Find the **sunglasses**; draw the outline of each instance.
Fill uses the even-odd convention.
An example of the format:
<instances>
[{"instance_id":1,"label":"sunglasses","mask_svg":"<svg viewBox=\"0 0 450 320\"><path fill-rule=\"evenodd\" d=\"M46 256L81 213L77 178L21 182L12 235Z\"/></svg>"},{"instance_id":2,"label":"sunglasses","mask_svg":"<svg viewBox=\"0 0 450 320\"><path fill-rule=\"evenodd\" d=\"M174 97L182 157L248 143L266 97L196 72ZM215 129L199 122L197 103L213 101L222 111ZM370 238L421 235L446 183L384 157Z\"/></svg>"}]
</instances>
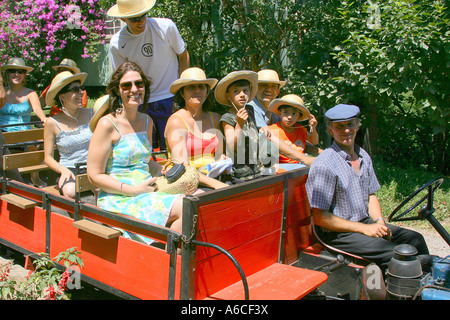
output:
<instances>
[{"instance_id":1,"label":"sunglasses","mask_svg":"<svg viewBox=\"0 0 450 320\"><path fill-rule=\"evenodd\" d=\"M135 23L139 22L148 15L147 14L146 12L144 15L138 17L128 18L129 21Z\"/></svg>"},{"instance_id":2,"label":"sunglasses","mask_svg":"<svg viewBox=\"0 0 450 320\"><path fill-rule=\"evenodd\" d=\"M65 93L72 92L77 93L81 91L85 91L87 89L83 86L73 86L75 87L68 88L68 89L63 92Z\"/></svg>"},{"instance_id":3,"label":"sunglasses","mask_svg":"<svg viewBox=\"0 0 450 320\"><path fill-rule=\"evenodd\" d=\"M25 74L26 72L26 70L20 69L10 69L9 68L8 73L13 74L17 73L18 74Z\"/></svg>"},{"instance_id":4,"label":"sunglasses","mask_svg":"<svg viewBox=\"0 0 450 320\"><path fill-rule=\"evenodd\" d=\"M131 90L133 84L137 87L135 88L141 89L145 87L145 82L142 80L138 80L133 82L132 81L124 82L119 85L122 90L123 91L127 91Z\"/></svg>"}]
</instances>

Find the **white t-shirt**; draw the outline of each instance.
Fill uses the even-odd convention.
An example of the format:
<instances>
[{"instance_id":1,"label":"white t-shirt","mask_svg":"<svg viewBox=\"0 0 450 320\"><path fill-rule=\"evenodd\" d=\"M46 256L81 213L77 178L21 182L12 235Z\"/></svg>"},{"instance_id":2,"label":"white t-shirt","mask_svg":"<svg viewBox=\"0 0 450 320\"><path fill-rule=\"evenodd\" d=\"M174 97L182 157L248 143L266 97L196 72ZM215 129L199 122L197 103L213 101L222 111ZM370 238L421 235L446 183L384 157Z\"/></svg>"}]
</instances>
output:
<instances>
[{"instance_id":1,"label":"white t-shirt","mask_svg":"<svg viewBox=\"0 0 450 320\"><path fill-rule=\"evenodd\" d=\"M172 20L164 18L148 18L146 27L144 32L138 35L131 34L128 30L126 26L113 36L110 42L110 53L113 71L126 60L132 61L138 64L146 75L151 79L150 96L149 102L159 101L173 96L169 90L170 86L178 77L178 60L177 55L185 52L186 46L175 24Z\"/></svg>"}]
</instances>

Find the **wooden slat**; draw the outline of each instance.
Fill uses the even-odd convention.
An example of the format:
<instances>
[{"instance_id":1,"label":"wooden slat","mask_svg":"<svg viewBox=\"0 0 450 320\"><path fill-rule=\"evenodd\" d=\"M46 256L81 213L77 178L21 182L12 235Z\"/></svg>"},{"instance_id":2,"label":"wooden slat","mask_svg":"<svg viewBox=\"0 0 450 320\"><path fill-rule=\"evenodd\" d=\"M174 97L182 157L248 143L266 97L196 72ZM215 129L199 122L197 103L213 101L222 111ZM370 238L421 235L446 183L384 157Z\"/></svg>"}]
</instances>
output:
<instances>
[{"instance_id":1,"label":"wooden slat","mask_svg":"<svg viewBox=\"0 0 450 320\"><path fill-rule=\"evenodd\" d=\"M5 194L0 197L2 201L15 205L23 209L33 208L34 207L38 205L39 203L33 200L28 199L14 194Z\"/></svg>"},{"instance_id":2,"label":"wooden slat","mask_svg":"<svg viewBox=\"0 0 450 320\"><path fill-rule=\"evenodd\" d=\"M96 187L96 186L92 184L87 174L81 174L76 176L76 192L82 192L94 190Z\"/></svg>"},{"instance_id":3,"label":"wooden slat","mask_svg":"<svg viewBox=\"0 0 450 320\"><path fill-rule=\"evenodd\" d=\"M39 166L43 164L44 160L44 150L37 151L33 151L13 154L8 154L3 156L3 163L4 169L8 170L28 167L33 166Z\"/></svg>"},{"instance_id":4,"label":"wooden slat","mask_svg":"<svg viewBox=\"0 0 450 320\"><path fill-rule=\"evenodd\" d=\"M47 170L51 169L45 164L40 164L38 165L31 166L20 168L19 167L18 171L23 174L27 173L36 172Z\"/></svg>"},{"instance_id":5,"label":"wooden slat","mask_svg":"<svg viewBox=\"0 0 450 320\"><path fill-rule=\"evenodd\" d=\"M37 129L32 129L20 131L7 132L3 132L3 135L5 139L5 143L8 144L12 144L33 141L42 140L43 136L44 128L35 128Z\"/></svg>"},{"instance_id":6,"label":"wooden slat","mask_svg":"<svg viewBox=\"0 0 450 320\"><path fill-rule=\"evenodd\" d=\"M117 230L102 225L88 220L78 220L80 221L75 221L73 222L73 226L79 229L84 231L95 235L105 239L113 239L119 237L121 234L121 232Z\"/></svg>"},{"instance_id":7,"label":"wooden slat","mask_svg":"<svg viewBox=\"0 0 450 320\"><path fill-rule=\"evenodd\" d=\"M42 188L41 189L47 192L48 192L59 195L60 193L59 194L59 189L57 185L51 185L53 186L49 186Z\"/></svg>"},{"instance_id":8,"label":"wooden slat","mask_svg":"<svg viewBox=\"0 0 450 320\"><path fill-rule=\"evenodd\" d=\"M246 278L249 288L249 298L252 300L296 300L300 299L324 283L325 283L328 277L325 273L296 267L288 265L276 263ZM240 300L244 299L243 283L239 281L230 286L223 289L215 293L208 298L212 299L235 300Z\"/></svg>"}]
</instances>

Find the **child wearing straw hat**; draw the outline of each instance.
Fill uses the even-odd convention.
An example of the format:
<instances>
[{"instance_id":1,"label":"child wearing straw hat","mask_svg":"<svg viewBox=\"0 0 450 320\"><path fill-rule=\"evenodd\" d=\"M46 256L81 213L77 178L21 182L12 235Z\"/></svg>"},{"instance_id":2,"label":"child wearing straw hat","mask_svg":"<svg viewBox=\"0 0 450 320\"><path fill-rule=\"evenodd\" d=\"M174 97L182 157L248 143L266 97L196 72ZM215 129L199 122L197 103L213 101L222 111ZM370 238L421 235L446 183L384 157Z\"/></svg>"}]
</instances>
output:
<instances>
[{"instance_id":1,"label":"child wearing straw hat","mask_svg":"<svg viewBox=\"0 0 450 320\"><path fill-rule=\"evenodd\" d=\"M234 178L241 180L249 180L260 177L262 173L262 165L259 158L259 133L256 124L254 114L252 108L248 108L247 103L254 99L258 86L257 81L258 77L256 72L245 70L231 72L217 84L215 92L215 97L218 103L230 107L227 113L222 116L220 120L220 127L224 135L226 142L227 156L233 159L234 165Z\"/></svg>"},{"instance_id":2,"label":"child wearing straw hat","mask_svg":"<svg viewBox=\"0 0 450 320\"><path fill-rule=\"evenodd\" d=\"M318 144L318 135L315 129L317 122L304 105L303 100L298 95L292 94L288 94L279 99L274 99L269 105L269 111L270 111L278 115L282 120L270 126L271 134L277 136L279 140L285 143L296 150L304 154L305 153L306 143L308 141L314 144ZM282 154L279 155L279 163L299 163L298 160L289 158ZM299 121L307 120L311 118L311 134L308 133L305 127L297 123ZM314 158L305 155L304 161L300 161L306 164L311 164Z\"/></svg>"},{"instance_id":3,"label":"child wearing straw hat","mask_svg":"<svg viewBox=\"0 0 450 320\"><path fill-rule=\"evenodd\" d=\"M150 89L151 93L146 110L142 110L142 105L140 110L150 115L154 122L153 147L158 146L162 149L166 149L166 143L164 137L164 132L167 121L172 112L173 95L169 89L180 73L189 67L189 56L186 45L173 21L166 18L153 18L147 17L148 12L154 5L157 0L117 0L117 3L107 13L110 17L119 18L127 25L112 37L110 43L110 54L113 70L127 60L137 63L143 70L146 76L152 80Z\"/></svg>"}]
</instances>

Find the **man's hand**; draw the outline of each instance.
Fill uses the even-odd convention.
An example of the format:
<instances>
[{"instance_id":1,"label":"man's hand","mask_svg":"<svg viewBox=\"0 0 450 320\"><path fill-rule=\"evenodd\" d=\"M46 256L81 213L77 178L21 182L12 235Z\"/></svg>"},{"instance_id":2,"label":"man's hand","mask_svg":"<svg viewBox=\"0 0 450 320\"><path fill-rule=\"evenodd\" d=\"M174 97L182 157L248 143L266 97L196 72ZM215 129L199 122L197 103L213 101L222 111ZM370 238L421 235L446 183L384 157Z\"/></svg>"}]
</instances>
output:
<instances>
[{"instance_id":1,"label":"man's hand","mask_svg":"<svg viewBox=\"0 0 450 320\"><path fill-rule=\"evenodd\" d=\"M373 223L369 224L364 224L364 229L363 227L362 233L367 236L378 238L380 238L385 237L390 235L390 229L383 223Z\"/></svg>"}]
</instances>

